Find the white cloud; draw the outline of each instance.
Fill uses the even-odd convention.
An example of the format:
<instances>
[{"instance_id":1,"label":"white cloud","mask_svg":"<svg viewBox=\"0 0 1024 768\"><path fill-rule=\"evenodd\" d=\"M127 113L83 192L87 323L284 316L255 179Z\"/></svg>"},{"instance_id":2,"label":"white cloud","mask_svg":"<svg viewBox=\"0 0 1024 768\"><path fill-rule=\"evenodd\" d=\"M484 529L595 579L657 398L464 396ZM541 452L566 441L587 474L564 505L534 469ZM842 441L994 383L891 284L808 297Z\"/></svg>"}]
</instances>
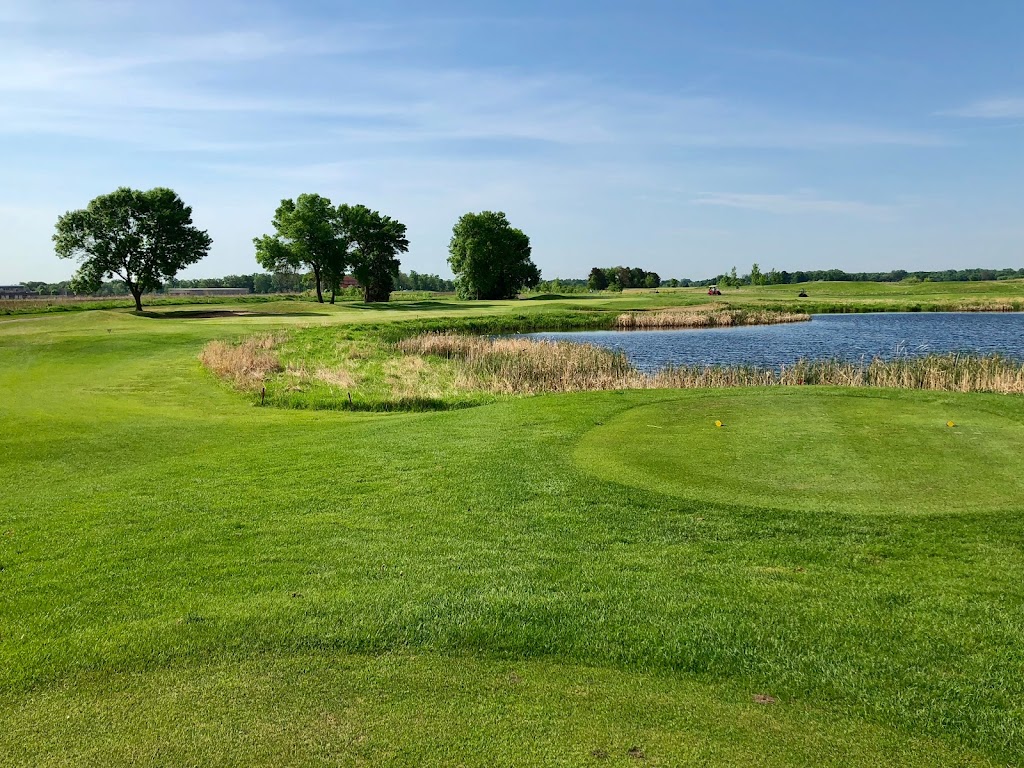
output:
<instances>
[{"instance_id":1,"label":"white cloud","mask_svg":"<svg viewBox=\"0 0 1024 768\"><path fill-rule=\"evenodd\" d=\"M946 140L928 133L815 120L732 102L714 94L687 97L626 89L581 76L496 69L460 69L429 62L417 67L394 53L421 45L406 29L363 23L323 30L266 29L222 30L200 35L144 33L127 45L86 39L59 45L40 35L0 36L0 134L72 136L136 144L153 150L186 151L194 147L245 147L280 141L283 133L294 143L319 142L329 135L340 144L363 146L473 140L542 142L570 146L737 148L824 149L851 146L941 146Z\"/></svg>"},{"instance_id":2,"label":"white cloud","mask_svg":"<svg viewBox=\"0 0 1024 768\"><path fill-rule=\"evenodd\" d=\"M140 77L148 71L151 82L166 82L175 65L232 65L284 57L310 58L318 56L363 54L368 52L393 49L398 43L392 38L381 34L377 26L355 25L347 28L307 35L290 35L259 30L233 30L201 35L156 37L125 47L87 42L75 47L33 45L16 38L0 39L5 44L0 49L0 91L43 93L61 93L117 83L114 78L134 73Z\"/></svg>"},{"instance_id":3,"label":"white cloud","mask_svg":"<svg viewBox=\"0 0 1024 768\"><path fill-rule=\"evenodd\" d=\"M948 116L983 119L1013 119L1024 118L1024 97L1005 97L987 99L976 101L956 109L940 112L939 114Z\"/></svg>"},{"instance_id":4,"label":"white cloud","mask_svg":"<svg viewBox=\"0 0 1024 768\"><path fill-rule=\"evenodd\" d=\"M895 207L853 200L832 199L822 198L806 192L792 194L722 193L710 193L698 196L691 201L695 204L743 209L782 215L817 214L830 214L882 219L892 218L897 211Z\"/></svg>"}]
</instances>

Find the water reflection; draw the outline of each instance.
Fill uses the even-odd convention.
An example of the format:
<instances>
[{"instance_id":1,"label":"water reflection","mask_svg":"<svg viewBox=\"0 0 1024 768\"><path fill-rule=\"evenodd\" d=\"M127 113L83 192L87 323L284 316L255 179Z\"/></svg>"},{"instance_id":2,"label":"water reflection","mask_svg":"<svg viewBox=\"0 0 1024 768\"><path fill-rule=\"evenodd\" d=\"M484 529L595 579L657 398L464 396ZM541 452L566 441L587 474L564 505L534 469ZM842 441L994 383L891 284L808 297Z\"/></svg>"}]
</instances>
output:
<instances>
[{"instance_id":1,"label":"water reflection","mask_svg":"<svg viewBox=\"0 0 1024 768\"><path fill-rule=\"evenodd\" d=\"M669 365L718 365L751 364L773 367L794 362L800 358L857 360L877 356L887 358L899 356L955 352L981 354L998 353L1024 362L1024 313L876 313L872 314L815 315L811 322L766 326L677 330L572 332L524 334L528 337L589 343L621 350L641 369L654 370Z\"/></svg>"}]
</instances>

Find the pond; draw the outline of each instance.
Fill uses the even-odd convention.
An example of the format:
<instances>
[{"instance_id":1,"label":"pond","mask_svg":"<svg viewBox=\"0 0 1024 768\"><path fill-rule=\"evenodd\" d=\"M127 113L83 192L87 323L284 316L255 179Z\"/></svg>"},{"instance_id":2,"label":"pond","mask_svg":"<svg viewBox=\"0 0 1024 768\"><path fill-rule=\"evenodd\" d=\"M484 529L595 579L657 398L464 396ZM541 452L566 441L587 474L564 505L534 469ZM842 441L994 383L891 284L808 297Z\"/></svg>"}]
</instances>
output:
<instances>
[{"instance_id":1,"label":"pond","mask_svg":"<svg viewBox=\"0 0 1024 768\"><path fill-rule=\"evenodd\" d=\"M672 365L727 365L748 364L771 367L792 363L799 359L838 359L857 361L863 358L949 353L998 354L1024 362L1024 313L874 313L870 314L816 315L809 322L762 326L644 331L555 332L523 334L530 338L588 343L623 351L638 368L649 371Z\"/></svg>"}]
</instances>

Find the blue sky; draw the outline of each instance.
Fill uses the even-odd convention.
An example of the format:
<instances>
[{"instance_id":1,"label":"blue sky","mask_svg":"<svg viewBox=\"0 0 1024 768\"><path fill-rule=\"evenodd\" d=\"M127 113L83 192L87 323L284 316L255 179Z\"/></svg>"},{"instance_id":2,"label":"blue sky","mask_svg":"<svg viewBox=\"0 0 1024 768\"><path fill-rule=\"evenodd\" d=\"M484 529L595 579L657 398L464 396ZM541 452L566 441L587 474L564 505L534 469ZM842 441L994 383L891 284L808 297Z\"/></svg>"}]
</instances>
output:
<instances>
[{"instance_id":1,"label":"blue sky","mask_svg":"<svg viewBox=\"0 0 1024 768\"><path fill-rule=\"evenodd\" d=\"M215 238L211 255L186 274L194 277L256 271L251 238L265 232L279 199L317 191L339 202L364 203L407 223L412 244L402 268L444 274L451 226L464 211L502 210L533 239L534 259L546 278L584 276L592 265L630 264L678 277L711 277L731 267L870 270L1024 266L1024 6L1019 0L784 1L484 2L122 2L118 0L0 1L0 283L67 278L75 266L53 256L50 239L57 216L119 186L171 186L193 207L195 221Z\"/></svg>"}]
</instances>

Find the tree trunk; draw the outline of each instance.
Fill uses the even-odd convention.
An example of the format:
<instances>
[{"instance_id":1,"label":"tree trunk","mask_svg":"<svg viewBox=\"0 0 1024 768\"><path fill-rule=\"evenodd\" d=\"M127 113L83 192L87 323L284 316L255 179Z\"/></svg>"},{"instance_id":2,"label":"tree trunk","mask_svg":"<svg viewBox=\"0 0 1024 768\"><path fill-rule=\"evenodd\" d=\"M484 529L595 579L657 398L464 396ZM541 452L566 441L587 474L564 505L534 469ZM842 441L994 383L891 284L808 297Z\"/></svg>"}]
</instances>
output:
<instances>
[{"instance_id":1,"label":"tree trunk","mask_svg":"<svg viewBox=\"0 0 1024 768\"><path fill-rule=\"evenodd\" d=\"M336 292L334 287L332 287L331 290L330 301L328 302L332 305L336 304L335 303Z\"/></svg>"},{"instance_id":2,"label":"tree trunk","mask_svg":"<svg viewBox=\"0 0 1024 768\"><path fill-rule=\"evenodd\" d=\"M142 312L143 308L141 301L142 288L133 284L127 284L135 302L135 312Z\"/></svg>"},{"instance_id":3,"label":"tree trunk","mask_svg":"<svg viewBox=\"0 0 1024 768\"><path fill-rule=\"evenodd\" d=\"M364 303L389 302L391 292L390 281L386 284L374 279L369 279L364 287Z\"/></svg>"},{"instance_id":4,"label":"tree trunk","mask_svg":"<svg viewBox=\"0 0 1024 768\"><path fill-rule=\"evenodd\" d=\"M319 303L323 304L324 302L322 291L321 276L320 269L314 265L314 271L316 286L317 299Z\"/></svg>"}]
</instances>

